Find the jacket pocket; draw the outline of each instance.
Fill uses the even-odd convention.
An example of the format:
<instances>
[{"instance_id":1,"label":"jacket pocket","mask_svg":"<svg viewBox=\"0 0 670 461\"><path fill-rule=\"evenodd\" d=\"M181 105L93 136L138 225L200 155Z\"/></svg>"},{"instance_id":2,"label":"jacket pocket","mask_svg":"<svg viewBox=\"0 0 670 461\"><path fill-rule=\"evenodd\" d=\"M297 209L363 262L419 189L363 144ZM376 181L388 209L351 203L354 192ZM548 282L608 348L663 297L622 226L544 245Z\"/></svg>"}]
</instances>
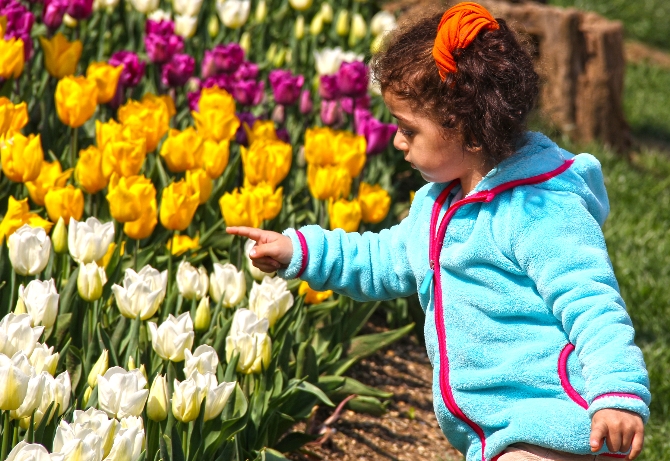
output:
<instances>
[{"instance_id":1,"label":"jacket pocket","mask_svg":"<svg viewBox=\"0 0 670 461\"><path fill-rule=\"evenodd\" d=\"M561 384L565 392L573 401L584 409L588 409L588 404L584 398L574 389L569 380L568 368L567 364L570 354L575 350L575 346L568 342L559 355L558 364L558 373Z\"/></svg>"}]
</instances>

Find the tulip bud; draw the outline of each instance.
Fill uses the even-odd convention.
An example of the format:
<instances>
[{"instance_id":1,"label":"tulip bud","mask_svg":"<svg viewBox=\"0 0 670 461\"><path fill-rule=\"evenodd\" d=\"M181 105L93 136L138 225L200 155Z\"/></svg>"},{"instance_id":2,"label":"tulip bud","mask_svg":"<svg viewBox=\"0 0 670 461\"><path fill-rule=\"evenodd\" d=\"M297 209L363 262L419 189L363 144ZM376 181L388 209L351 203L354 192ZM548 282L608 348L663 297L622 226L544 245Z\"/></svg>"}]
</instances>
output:
<instances>
[{"instance_id":1,"label":"tulip bud","mask_svg":"<svg viewBox=\"0 0 670 461\"><path fill-rule=\"evenodd\" d=\"M215 38L218 35L219 31L219 22L218 18L214 15L212 15L208 23L208 32L211 38Z\"/></svg>"},{"instance_id":2,"label":"tulip bud","mask_svg":"<svg viewBox=\"0 0 670 461\"><path fill-rule=\"evenodd\" d=\"M310 25L310 34L314 36L318 35L323 31L324 23L323 15L319 12L313 18Z\"/></svg>"},{"instance_id":3,"label":"tulip bud","mask_svg":"<svg viewBox=\"0 0 670 461\"><path fill-rule=\"evenodd\" d=\"M286 60L287 50L283 48L280 48L274 57L273 62L274 67L279 68L281 68L284 64Z\"/></svg>"},{"instance_id":4,"label":"tulip bud","mask_svg":"<svg viewBox=\"0 0 670 461\"><path fill-rule=\"evenodd\" d=\"M363 17L360 13L355 13L352 18L351 28L349 38L349 45L353 47L362 39L366 37L367 31L367 26L365 21Z\"/></svg>"},{"instance_id":5,"label":"tulip bud","mask_svg":"<svg viewBox=\"0 0 670 461\"><path fill-rule=\"evenodd\" d=\"M54 229L52 233L52 245L55 252L59 254L62 254L68 251L68 240L67 229L62 215L58 220Z\"/></svg>"},{"instance_id":6,"label":"tulip bud","mask_svg":"<svg viewBox=\"0 0 670 461\"><path fill-rule=\"evenodd\" d=\"M301 41L304 37L305 33L305 20L303 15L299 15L296 20L295 25L294 31L296 39Z\"/></svg>"},{"instance_id":7,"label":"tulip bud","mask_svg":"<svg viewBox=\"0 0 670 461\"><path fill-rule=\"evenodd\" d=\"M68 14L66 12L63 17L63 22L67 27L71 28L75 28L78 24L77 20Z\"/></svg>"},{"instance_id":8,"label":"tulip bud","mask_svg":"<svg viewBox=\"0 0 670 461\"><path fill-rule=\"evenodd\" d=\"M24 225L14 232L8 239L9 258L14 269L19 275L35 275L41 272L46 266L49 258L51 247L51 242L43 228L34 228L25 223Z\"/></svg>"},{"instance_id":9,"label":"tulip bud","mask_svg":"<svg viewBox=\"0 0 670 461\"><path fill-rule=\"evenodd\" d=\"M82 402L84 408L87 404L89 400L93 390L93 388L89 386L86 390L83 397Z\"/></svg>"},{"instance_id":10,"label":"tulip bud","mask_svg":"<svg viewBox=\"0 0 670 461\"><path fill-rule=\"evenodd\" d=\"M87 301L94 301L98 299L102 296L103 287L107 280L106 274L104 268L100 267L94 262L86 264L82 263L80 265L77 281L78 292L83 299Z\"/></svg>"},{"instance_id":11,"label":"tulip bud","mask_svg":"<svg viewBox=\"0 0 670 461\"><path fill-rule=\"evenodd\" d=\"M313 0L289 0L289 4L290 4L292 8L298 11L304 11L310 8L313 2Z\"/></svg>"},{"instance_id":12,"label":"tulip bud","mask_svg":"<svg viewBox=\"0 0 670 461\"><path fill-rule=\"evenodd\" d=\"M273 122L279 125L283 124L285 120L285 109L283 105L281 104L277 104L279 105L276 105L272 112L271 119L272 117Z\"/></svg>"},{"instance_id":13,"label":"tulip bud","mask_svg":"<svg viewBox=\"0 0 670 461\"><path fill-rule=\"evenodd\" d=\"M137 368L134 358L131 356L129 356L127 365L127 369L130 371L131 371Z\"/></svg>"},{"instance_id":14,"label":"tulip bud","mask_svg":"<svg viewBox=\"0 0 670 461\"><path fill-rule=\"evenodd\" d=\"M167 392L167 382L165 376L161 375L157 375L154 380L150 389L149 395L146 407L147 415L150 420L158 422L165 420L167 417L168 397Z\"/></svg>"},{"instance_id":15,"label":"tulip bud","mask_svg":"<svg viewBox=\"0 0 670 461\"><path fill-rule=\"evenodd\" d=\"M277 52L277 48L274 42L268 47L268 49L266 53L266 57L267 61L271 62L274 61L275 56Z\"/></svg>"},{"instance_id":16,"label":"tulip bud","mask_svg":"<svg viewBox=\"0 0 670 461\"><path fill-rule=\"evenodd\" d=\"M304 90L301 92L299 108L301 114L306 115L312 112L313 108L313 104L309 90Z\"/></svg>"},{"instance_id":17,"label":"tulip bud","mask_svg":"<svg viewBox=\"0 0 670 461\"><path fill-rule=\"evenodd\" d=\"M376 54L381 50L384 40L384 35L377 35L372 41L370 45L370 48L371 54Z\"/></svg>"},{"instance_id":18,"label":"tulip bud","mask_svg":"<svg viewBox=\"0 0 670 461\"><path fill-rule=\"evenodd\" d=\"M25 305L25 304L22 298L19 298L17 302L16 306L14 310L14 314L17 315L26 314L27 312Z\"/></svg>"},{"instance_id":19,"label":"tulip bud","mask_svg":"<svg viewBox=\"0 0 670 461\"><path fill-rule=\"evenodd\" d=\"M91 370L88 375L88 383L91 388L93 388L97 385L98 375L104 375L108 368L109 361L108 358L108 351L105 349Z\"/></svg>"},{"instance_id":20,"label":"tulip bud","mask_svg":"<svg viewBox=\"0 0 670 461\"><path fill-rule=\"evenodd\" d=\"M240 42L239 43L240 47L244 50L245 54L249 54L251 47L251 37L249 33L250 32L244 32L240 38Z\"/></svg>"},{"instance_id":21,"label":"tulip bud","mask_svg":"<svg viewBox=\"0 0 670 461\"><path fill-rule=\"evenodd\" d=\"M211 322L211 314L209 297L205 297L201 299L201 300L196 310L195 316L194 327L195 331L204 331L208 330Z\"/></svg>"},{"instance_id":22,"label":"tulip bud","mask_svg":"<svg viewBox=\"0 0 670 461\"><path fill-rule=\"evenodd\" d=\"M327 2L323 2L320 9L319 13L322 17L324 22L328 24L332 22L333 18L333 10L331 5Z\"/></svg>"},{"instance_id":23,"label":"tulip bud","mask_svg":"<svg viewBox=\"0 0 670 461\"><path fill-rule=\"evenodd\" d=\"M264 21L267 16L268 10L267 5L265 0L260 0L257 5L255 12L255 20L260 23Z\"/></svg>"},{"instance_id":24,"label":"tulip bud","mask_svg":"<svg viewBox=\"0 0 670 461\"><path fill-rule=\"evenodd\" d=\"M343 37L348 36L350 27L349 22L349 14L348 10L340 10L337 20L336 27L336 32L339 36Z\"/></svg>"}]
</instances>

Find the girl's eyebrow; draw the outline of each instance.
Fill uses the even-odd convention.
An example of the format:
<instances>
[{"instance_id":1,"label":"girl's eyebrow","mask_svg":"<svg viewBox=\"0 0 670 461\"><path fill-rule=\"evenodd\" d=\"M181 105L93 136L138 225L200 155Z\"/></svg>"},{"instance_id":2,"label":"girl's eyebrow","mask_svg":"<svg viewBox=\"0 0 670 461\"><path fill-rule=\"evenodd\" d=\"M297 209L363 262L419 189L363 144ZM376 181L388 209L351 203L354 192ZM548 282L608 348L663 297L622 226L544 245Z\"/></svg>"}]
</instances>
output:
<instances>
[{"instance_id":1,"label":"girl's eyebrow","mask_svg":"<svg viewBox=\"0 0 670 461\"><path fill-rule=\"evenodd\" d=\"M392 112L389 112L391 116L392 116L398 120L404 123L409 123L408 120L402 117L397 115Z\"/></svg>"}]
</instances>

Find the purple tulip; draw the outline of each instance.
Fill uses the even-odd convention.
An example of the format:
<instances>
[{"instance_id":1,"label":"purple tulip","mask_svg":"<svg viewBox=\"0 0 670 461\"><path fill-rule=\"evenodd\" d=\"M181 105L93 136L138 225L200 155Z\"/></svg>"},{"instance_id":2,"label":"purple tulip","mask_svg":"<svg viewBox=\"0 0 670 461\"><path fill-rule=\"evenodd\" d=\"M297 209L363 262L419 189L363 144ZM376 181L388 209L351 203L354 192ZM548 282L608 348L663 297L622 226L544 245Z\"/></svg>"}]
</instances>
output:
<instances>
[{"instance_id":1,"label":"purple tulip","mask_svg":"<svg viewBox=\"0 0 670 461\"><path fill-rule=\"evenodd\" d=\"M328 100L321 100L321 109L320 114L322 122L326 125L331 126L341 123L343 116L339 101L335 100L330 101Z\"/></svg>"},{"instance_id":2,"label":"purple tulip","mask_svg":"<svg viewBox=\"0 0 670 461\"><path fill-rule=\"evenodd\" d=\"M118 84L115 92L114 96L111 101L107 102L108 106L115 110L125 103L126 98L124 85Z\"/></svg>"},{"instance_id":3,"label":"purple tulip","mask_svg":"<svg viewBox=\"0 0 670 461\"><path fill-rule=\"evenodd\" d=\"M7 38L20 38L23 36L30 35L32 27L34 23L34 15L18 2L13 1L11 2L7 2L4 6L0 7L0 16L5 16L7 20L7 27L5 31Z\"/></svg>"},{"instance_id":4,"label":"purple tulip","mask_svg":"<svg viewBox=\"0 0 670 461\"><path fill-rule=\"evenodd\" d=\"M340 99L341 106L345 113L352 114L355 110L360 109L369 109L371 101L370 96L366 94L366 95L358 98L354 98L344 97Z\"/></svg>"},{"instance_id":5,"label":"purple tulip","mask_svg":"<svg viewBox=\"0 0 670 461\"><path fill-rule=\"evenodd\" d=\"M232 94L236 101L245 106L254 106L259 104L263 98L265 85L263 81L258 82L254 80L243 80L235 82L234 81Z\"/></svg>"},{"instance_id":6,"label":"purple tulip","mask_svg":"<svg viewBox=\"0 0 670 461\"><path fill-rule=\"evenodd\" d=\"M249 130L252 128L254 123L257 119L252 113L246 112L236 114L240 122L240 125L236 133L236 142L241 145L248 146L248 138L247 133L245 129L245 124Z\"/></svg>"},{"instance_id":7,"label":"purple tulip","mask_svg":"<svg viewBox=\"0 0 670 461\"><path fill-rule=\"evenodd\" d=\"M204 56L201 68L203 79L221 74L231 74L237 71L244 59L244 50L236 43L232 43L225 45L218 45L211 50L206 50Z\"/></svg>"},{"instance_id":8,"label":"purple tulip","mask_svg":"<svg viewBox=\"0 0 670 461\"><path fill-rule=\"evenodd\" d=\"M278 139L286 143L290 143L290 136L288 130L285 128L281 128L276 130L276 134Z\"/></svg>"},{"instance_id":9,"label":"purple tulip","mask_svg":"<svg viewBox=\"0 0 670 461\"><path fill-rule=\"evenodd\" d=\"M183 38L175 35L165 36L157 34L147 34L145 37L145 44L147 55L151 61L157 64L162 64L168 61L173 56L181 52L184 46Z\"/></svg>"},{"instance_id":10,"label":"purple tulip","mask_svg":"<svg viewBox=\"0 0 670 461\"><path fill-rule=\"evenodd\" d=\"M174 22L166 20L156 21L148 19L145 25L145 34L154 34L163 36L168 37L174 34Z\"/></svg>"},{"instance_id":11,"label":"purple tulip","mask_svg":"<svg viewBox=\"0 0 670 461\"><path fill-rule=\"evenodd\" d=\"M111 56L108 63L113 66L123 65L123 69L119 80L119 84L124 87L135 87L141 80L144 75L145 69L145 62L141 61L135 53L128 51L118 51Z\"/></svg>"},{"instance_id":12,"label":"purple tulip","mask_svg":"<svg viewBox=\"0 0 670 461\"><path fill-rule=\"evenodd\" d=\"M93 7L93 0L70 0L67 12L68 15L77 20L82 20L87 18L92 15Z\"/></svg>"},{"instance_id":13,"label":"purple tulip","mask_svg":"<svg viewBox=\"0 0 670 461\"><path fill-rule=\"evenodd\" d=\"M356 109L355 116L356 132L366 138L367 146L366 155L371 156L376 155L384 151L388 145L397 130L397 125L393 124L386 124L374 118L370 112L366 109Z\"/></svg>"},{"instance_id":14,"label":"purple tulip","mask_svg":"<svg viewBox=\"0 0 670 461\"><path fill-rule=\"evenodd\" d=\"M211 88L215 86L228 92L232 94L234 82L231 76L223 74L215 77L211 77L204 80L201 84L202 88Z\"/></svg>"},{"instance_id":15,"label":"purple tulip","mask_svg":"<svg viewBox=\"0 0 670 461\"><path fill-rule=\"evenodd\" d=\"M162 69L162 78L161 78L163 85L171 87L179 87L184 86L192 75L195 69L195 59L191 56L187 54L175 54L170 61L165 64Z\"/></svg>"},{"instance_id":16,"label":"purple tulip","mask_svg":"<svg viewBox=\"0 0 670 461\"><path fill-rule=\"evenodd\" d=\"M367 92L369 78L367 66L362 61L356 61L352 62L343 62L340 67L337 73L338 86L342 95L357 98L364 96Z\"/></svg>"},{"instance_id":17,"label":"purple tulip","mask_svg":"<svg viewBox=\"0 0 670 461\"><path fill-rule=\"evenodd\" d=\"M309 90L304 90L301 92L299 108L301 114L306 115L311 113L313 109L313 104L310 92Z\"/></svg>"},{"instance_id":18,"label":"purple tulip","mask_svg":"<svg viewBox=\"0 0 670 461\"><path fill-rule=\"evenodd\" d=\"M42 15L42 19L44 23L49 29L53 31L59 28L63 21L63 17L67 10L69 5L69 0L45 0L44 8Z\"/></svg>"},{"instance_id":19,"label":"purple tulip","mask_svg":"<svg viewBox=\"0 0 670 461\"><path fill-rule=\"evenodd\" d=\"M238 80L253 80L257 79L259 72L259 68L257 64L247 61L243 61L235 73L234 78Z\"/></svg>"},{"instance_id":20,"label":"purple tulip","mask_svg":"<svg viewBox=\"0 0 670 461\"><path fill-rule=\"evenodd\" d=\"M197 112L199 110L198 105L201 95L201 91L196 91L198 92L191 92L187 93L187 97L189 108L191 111L195 111Z\"/></svg>"},{"instance_id":21,"label":"purple tulip","mask_svg":"<svg viewBox=\"0 0 670 461\"><path fill-rule=\"evenodd\" d=\"M270 72L269 77L270 84L272 88L276 104L287 105L291 105L296 103L300 96L300 91L304 82L304 77L301 75L294 76L290 71L277 69Z\"/></svg>"},{"instance_id":22,"label":"purple tulip","mask_svg":"<svg viewBox=\"0 0 670 461\"><path fill-rule=\"evenodd\" d=\"M322 75L320 78L319 93L321 98L325 100L334 100L339 98L340 94L337 75Z\"/></svg>"}]
</instances>

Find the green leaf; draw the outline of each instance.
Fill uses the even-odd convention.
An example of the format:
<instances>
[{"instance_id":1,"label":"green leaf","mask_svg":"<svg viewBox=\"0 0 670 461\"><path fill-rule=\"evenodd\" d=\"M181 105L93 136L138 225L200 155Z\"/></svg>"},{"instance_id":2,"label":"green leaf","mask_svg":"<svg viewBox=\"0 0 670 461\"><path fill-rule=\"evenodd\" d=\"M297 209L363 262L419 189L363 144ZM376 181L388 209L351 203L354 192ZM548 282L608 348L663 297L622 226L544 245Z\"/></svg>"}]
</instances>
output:
<instances>
[{"instance_id":1,"label":"green leaf","mask_svg":"<svg viewBox=\"0 0 670 461\"><path fill-rule=\"evenodd\" d=\"M42 443L47 422L52 415L55 406L55 402L52 402L48 407L44 414L42 419L35 430L34 435L34 441L37 443Z\"/></svg>"},{"instance_id":2,"label":"green leaf","mask_svg":"<svg viewBox=\"0 0 670 461\"><path fill-rule=\"evenodd\" d=\"M181 440L179 436L177 427L176 425L172 427L171 435L172 435L171 441L172 439L172 461L186 461L186 458L182 449L182 445Z\"/></svg>"},{"instance_id":3,"label":"green leaf","mask_svg":"<svg viewBox=\"0 0 670 461\"><path fill-rule=\"evenodd\" d=\"M375 397L383 399L390 399L394 394L390 392L385 392L375 388L366 385L351 377L331 376L323 376L319 377L318 386L321 389L330 397L335 400L340 400L350 395L355 394L359 396L366 396Z\"/></svg>"},{"instance_id":4,"label":"green leaf","mask_svg":"<svg viewBox=\"0 0 670 461\"><path fill-rule=\"evenodd\" d=\"M200 412L197 419L193 424L188 444L188 454L189 460L194 461L200 457L201 447L203 440L202 436L203 432L204 417L207 403L207 398L205 397L202 402Z\"/></svg>"},{"instance_id":5,"label":"green leaf","mask_svg":"<svg viewBox=\"0 0 670 461\"><path fill-rule=\"evenodd\" d=\"M238 383L233 394L225 406L221 416L222 420L215 420L205 424L205 433L207 433L204 444L205 445L203 458L208 459L228 440L236 434L244 429L247 423L249 413L247 400Z\"/></svg>"},{"instance_id":6,"label":"green leaf","mask_svg":"<svg viewBox=\"0 0 670 461\"><path fill-rule=\"evenodd\" d=\"M366 396L357 396L347 402L347 407L353 411L360 413L365 413L377 417L382 416L386 411L386 403L382 403L378 398Z\"/></svg>"},{"instance_id":7,"label":"green leaf","mask_svg":"<svg viewBox=\"0 0 670 461\"><path fill-rule=\"evenodd\" d=\"M306 392L315 396L325 404L329 406L335 406L334 404L323 391L316 386L310 383L303 381L297 387L300 391Z\"/></svg>"},{"instance_id":8,"label":"green leaf","mask_svg":"<svg viewBox=\"0 0 670 461\"><path fill-rule=\"evenodd\" d=\"M380 304L380 302L368 302L360 305L356 305L351 313L345 317L341 332L341 342L346 342L353 338L368 321L371 316Z\"/></svg>"},{"instance_id":9,"label":"green leaf","mask_svg":"<svg viewBox=\"0 0 670 461\"><path fill-rule=\"evenodd\" d=\"M111 340L106 331L105 331L100 323L98 323L97 328L97 332L99 340L101 344L101 349L108 349L110 361L109 366L110 368L114 366L123 366L125 365L120 363L115 350L113 347Z\"/></svg>"},{"instance_id":10,"label":"green leaf","mask_svg":"<svg viewBox=\"0 0 670 461\"><path fill-rule=\"evenodd\" d=\"M273 448L279 452L283 453L296 451L306 444L315 440L320 436L308 434L301 432L291 432L282 438Z\"/></svg>"},{"instance_id":11,"label":"green leaf","mask_svg":"<svg viewBox=\"0 0 670 461\"><path fill-rule=\"evenodd\" d=\"M296 367L295 378L300 379L304 378L309 382L313 383L318 381L318 376L319 372L316 355L313 347L306 342L300 344L296 360Z\"/></svg>"}]
</instances>

